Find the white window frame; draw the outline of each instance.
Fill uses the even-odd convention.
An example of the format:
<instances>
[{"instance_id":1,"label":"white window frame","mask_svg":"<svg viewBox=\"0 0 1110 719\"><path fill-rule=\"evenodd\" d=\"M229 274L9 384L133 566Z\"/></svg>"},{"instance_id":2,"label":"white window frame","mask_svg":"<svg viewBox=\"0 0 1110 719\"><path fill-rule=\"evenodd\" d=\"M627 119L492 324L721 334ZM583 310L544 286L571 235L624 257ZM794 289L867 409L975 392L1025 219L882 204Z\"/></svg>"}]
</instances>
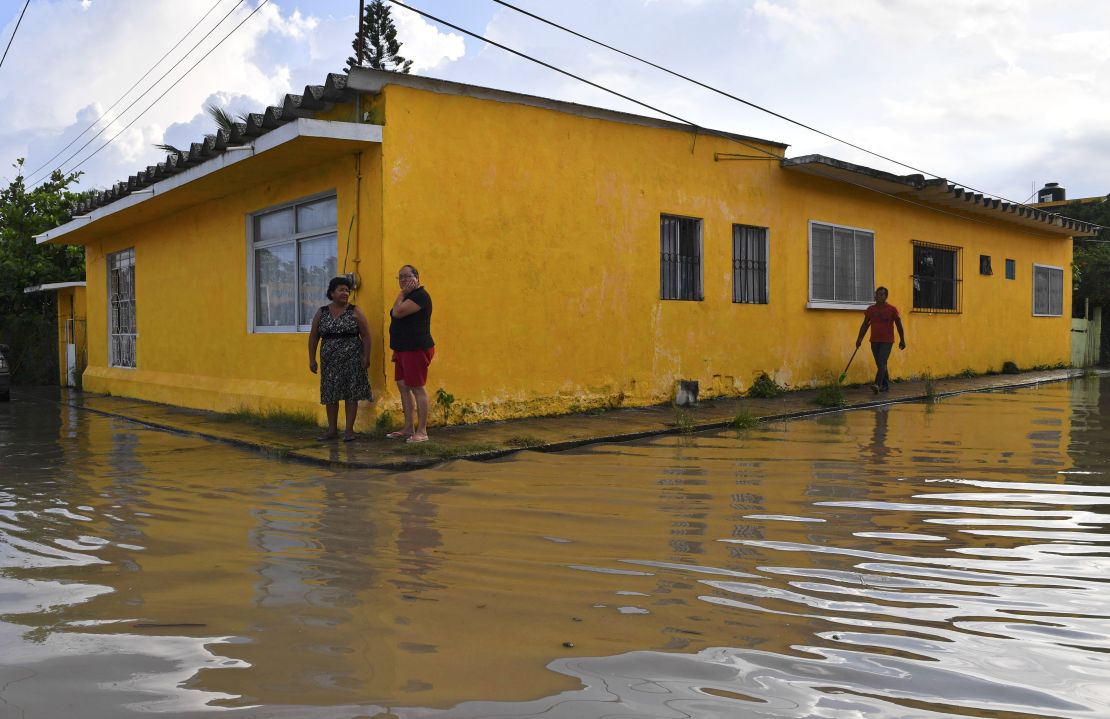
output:
<instances>
[{"instance_id":1,"label":"white window frame","mask_svg":"<svg viewBox=\"0 0 1110 719\"><path fill-rule=\"evenodd\" d=\"M807 284L808 282L806 307L810 309L828 309L864 311L871 304L872 300L853 302L818 300L813 298L813 225L820 225L836 229L843 229L868 233L872 238L872 263L871 272L873 285L875 276L874 270L875 256L875 231L871 229L850 226L819 220L809 220L807 226Z\"/></svg>"},{"instance_id":2,"label":"white window frame","mask_svg":"<svg viewBox=\"0 0 1110 719\"><path fill-rule=\"evenodd\" d=\"M108 315L107 322L108 358L110 367L122 369L137 369L137 295L135 283L135 251L132 247L108 254L106 258L106 269L107 309ZM113 269L117 259L126 255L130 262L131 271L130 306L132 333L121 333L113 332L113 308L116 303L114 299L114 281ZM129 339L131 364L123 364L116 348L115 338Z\"/></svg>"},{"instance_id":3,"label":"white window frame","mask_svg":"<svg viewBox=\"0 0 1110 719\"><path fill-rule=\"evenodd\" d=\"M1060 266L1033 263L1032 282L1032 315L1035 317L1062 317L1064 307L1064 268ZM1055 270L1059 272L1061 277L1060 294L1060 312L1056 313L1037 313L1036 308L1037 278L1037 269L1039 268Z\"/></svg>"},{"instance_id":4,"label":"white window frame","mask_svg":"<svg viewBox=\"0 0 1110 719\"><path fill-rule=\"evenodd\" d=\"M262 243L257 247L263 247L291 242L295 245L298 241L334 233L337 239L337 266L338 264L338 202L336 190L332 188L321 192L253 211L245 216L246 227L247 283L247 329L248 333L272 334L309 332L312 323L293 325L267 326L258 326L256 314L256 292L257 286L255 260L255 218L265 214L329 198L336 198L337 202L336 226L331 229L316 230ZM295 284L299 288L299 261L297 262ZM320 287L321 305L326 301L323 294L327 287Z\"/></svg>"}]
</instances>

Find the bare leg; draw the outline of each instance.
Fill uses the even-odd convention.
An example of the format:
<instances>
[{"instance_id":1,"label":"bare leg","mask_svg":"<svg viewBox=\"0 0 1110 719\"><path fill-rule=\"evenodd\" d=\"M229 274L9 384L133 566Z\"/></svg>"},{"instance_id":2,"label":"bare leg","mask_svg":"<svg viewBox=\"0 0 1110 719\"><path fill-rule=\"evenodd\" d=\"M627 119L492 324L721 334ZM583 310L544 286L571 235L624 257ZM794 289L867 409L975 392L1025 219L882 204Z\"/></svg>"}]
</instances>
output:
<instances>
[{"instance_id":1,"label":"bare leg","mask_svg":"<svg viewBox=\"0 0 1110 719\"><path fill-rule=\"evenodd\" d=\"M337 437L337 427L339 404L338 402L325 404L328 425L328 429L324 434L320 435L319 439L331 439Z\"/></svg>"},{"instance_id":2,"label":"bare leg","mask_svg":"<svg viewBox=\"0 0 1110 719\"><path fill-rule=\"evenodd\" d=\"M415 429L415 434L421 436L427 436L428 402L428 397L424 386L410 388L415 402L418 419L418 423Z\"/></svg>"},{"instance_id":3,"label":"bare leg","mask_svg":"<svg viewBox=\"0 0 1110 719\"><path fill-rule=\"evenodd\" d=\"M413 393L402 380L398 380L397 384L400 394L404 418L404 424L402 431L408 434L414 433L414 404Z\"/></svg>"},{"instance_id":4,"label":"bare leg","mask_svg":"<svg viewBox=\"0 0 1110 719\"><path fill-rule=\"evenodd\" d=\"M357 415L358 407L358 400L345 400L345 427L344 438L354 438L354 427Z\"/></svg>"}]
</instances>

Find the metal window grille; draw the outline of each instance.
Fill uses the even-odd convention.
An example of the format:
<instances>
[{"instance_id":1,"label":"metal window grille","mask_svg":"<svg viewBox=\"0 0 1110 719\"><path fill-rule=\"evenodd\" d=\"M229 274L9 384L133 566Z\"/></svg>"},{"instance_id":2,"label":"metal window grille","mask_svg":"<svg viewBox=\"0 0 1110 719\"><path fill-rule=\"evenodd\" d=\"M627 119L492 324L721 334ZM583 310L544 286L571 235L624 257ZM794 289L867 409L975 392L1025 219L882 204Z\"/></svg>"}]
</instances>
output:
<instances>
[{"instance_id":1,"label":"metal window grille","mask_svg":"<svg viewBox=\"0 0 1110 719\"><path fill-rule=\"evenodd\" d=\"M110 366L136 368L136 302L134 277L135 267L134 248L108 255L109 325L109 356Z\"/></svg>"},{"instance_id":2,"label":"metal window grille","mask_svg":"<svg viewBox=\"0 0 1110 719\"><path fill-rule=\"evenodd\" d=\"M733 303L768 304L768 228L742 225L733 225Z\"/></svg>"},{"instance_id":3,"label":"metal window grille","mask_svg":"<svg viewBox=\"0 0 1110 719\"><path fill-rule=\"evenodd\" d=\"M869 231L812 222L810 226L810 301L856 304L868 304L872 301L874 289L874 234Z\"/></svg>"},{"instance_id":4,"label":"metal window grille","mask_svg":"<svg viewBox=\"0 0 1110 719\"><path fill-rule=\"evenodd\" d=\"M926 311L936 313L959 313L961 309L962 281L960 273L960 248L914 241L913 246L913 307L915 311Z\"/></svg>"},{"instance_id":5,"label":"metal window grille","mask_svg":"<svg viewBox=\"0 0 1110 719\"><path fill-rule=\"evenodd\" d=\"M304 200L282 207L256 214L252 219L253 307L253 325L256 330L285 331L308 330L317 307L322 304L323 292L329 280L337 273L338 258L336 197L332 195Z\"/></svg>"},{"instance_id":6,"label":"metal window grille","mask_svg":"<svg viewBox=\"0 0 1110 719\"><path fill-rule=\"evenodd\" d=\"M660 221L661 254L660 269L660 299L687 300L699 301L703 299L702 274L702 221L699 219L662 215Z\"/></svg>"},{"instance_id":7,"label":"metal window grille","mask_svg":"<svg viewBox=\"0 0 1110 719\"><path fill-rule=\"evenodd\" d=\"M1006 279L1012 280L1016 279L1016 261L1013 259L1005 259L1005 275Z\"/></svg>"},{"instance_id":8,"label":"metal window grille","mask_svg":"<svg viewBox=\"0 0 1110 719\"><path fill-rule=\"evenodd\" d=\"M1033 314L1045 316L1063 316L1063 270L1059 268L1038 265L1034 265L1034 291Z\"/></svg>"}]
</instances>

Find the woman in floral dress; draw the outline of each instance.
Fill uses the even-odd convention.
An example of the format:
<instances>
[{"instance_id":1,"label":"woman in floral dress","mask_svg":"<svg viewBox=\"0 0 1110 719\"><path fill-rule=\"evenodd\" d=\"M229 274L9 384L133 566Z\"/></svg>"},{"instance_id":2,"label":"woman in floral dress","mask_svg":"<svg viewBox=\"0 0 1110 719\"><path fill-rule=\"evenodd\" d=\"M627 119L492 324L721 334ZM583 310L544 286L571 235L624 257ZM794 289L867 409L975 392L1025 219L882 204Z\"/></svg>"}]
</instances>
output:
<instances>
[{"instance_id":1,"label":"woman in floral dress","mask_svg":"<svg viewBox=\"0 0 1110 719\"><path fill-rule=\"evenodd\" d=\"M354 427L359 400L372 400L367 372L370 358L370 333L367 319L355 305L349 303L351 287L348 277L334 277L329 283L327 297L331 302L318 310L313 320L309 336L309 367L311 372L317 373L316 349L320 342L320 402L325 405L328 422L328 430L318 438L322 441L338 438L338 413L340 400L345 402L345 429L342 440L349 441L355 439Z\"/></svg>"}]
</instances>

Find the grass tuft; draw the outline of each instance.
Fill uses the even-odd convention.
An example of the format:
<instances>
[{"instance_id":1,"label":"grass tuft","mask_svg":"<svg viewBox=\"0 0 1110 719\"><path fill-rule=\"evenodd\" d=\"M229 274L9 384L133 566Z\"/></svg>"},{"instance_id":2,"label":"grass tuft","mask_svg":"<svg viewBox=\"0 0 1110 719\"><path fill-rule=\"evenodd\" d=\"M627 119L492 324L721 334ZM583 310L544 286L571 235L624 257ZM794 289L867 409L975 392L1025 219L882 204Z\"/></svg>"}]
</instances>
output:
<instances>
[{"instance_id":1,"label":"grass tuft","mask_svg":"<svg viewBox=\"0 0 1110 719\"><path fill-rule=\"evenodd\" d=\"M525 435L514 435L505 440L505 444L509 446L518 448L538 446L544 444L543 440L533 435L523 434Z\"/></svg>"},{"instance_id":2,"label":"grass tuft","mask_svg":"<svg viewBox=\"0 0 1110 719\"><path fill-rule=\"evenodd\" d=\"M674 419L673 424L681 433L690 433L696 430L696 426L692 414L688 411L676 405L673 405Z\"/></svg>"},{"instance_id":3,"label":"grass tuft","mask_svg":"<svg viewBox=\"0 0 1110 719\"><path fill-rule=\"evenodd\" d=\"M315 415L310 412L272 408L259 411L249 409L244 406L229 412L217 414L217 420L224 422L238 422L257 427L276 430L301 430L314 429L319 426Z\"/></svg>"},{"instance_id":4,"label":"grass tuft","mask_svg":"<svg viewBox=\"0 0 1110 719\"><path fill-rule=\"evenodd\" d=\"M837 382L831 382L819 387L813 402L823 407L837 407L844 406L846 402L844 395L843 389Z\"/></svg>"},{"instance_id":5,"label":"grass tuft","mask_svg":"<svg viewBox=\"0 0 1110 719\"><path fill-rule=\"evenodd\" d=\"M751 429L759 424L759 417L755 416L748 408L741 408L737 413L731 422L731 426L735 429L741 430L746 429Z\"/></svg>"}]
</instances>

